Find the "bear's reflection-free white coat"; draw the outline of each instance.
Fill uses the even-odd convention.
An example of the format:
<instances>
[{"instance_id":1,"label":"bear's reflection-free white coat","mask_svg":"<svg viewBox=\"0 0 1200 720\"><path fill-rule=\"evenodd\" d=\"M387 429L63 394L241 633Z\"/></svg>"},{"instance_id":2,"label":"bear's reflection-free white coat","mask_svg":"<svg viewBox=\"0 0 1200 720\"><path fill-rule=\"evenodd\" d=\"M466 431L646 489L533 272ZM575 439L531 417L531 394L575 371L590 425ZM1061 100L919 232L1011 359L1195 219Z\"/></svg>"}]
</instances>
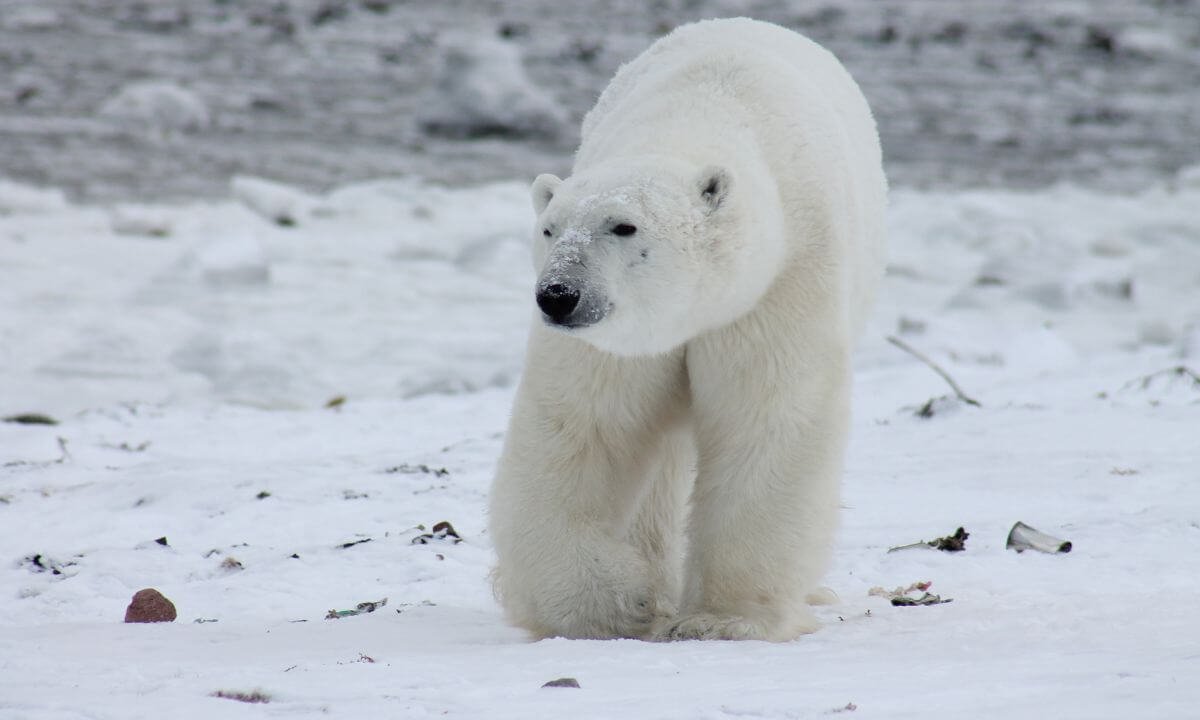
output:
<instances>
[{"instance_id":1,"label":"bear's reflection-free white coat","mask_svg":"<svg viewBox=\"0 0 1200 720\"><path fill-rule=\"evenodd\" d=\"M490 530L497 551L496 590L510 620L539 637L789 640L818 627L808 603L819 591L836 527L850 393L850 351L872 302L884 262L885 180L874 119L857 85L831 53L802 36L769 23L727 18L682 26L621 68L583 123L582 141L569 179L540 175L533 184L539 310L490 500Z\"/></svg>"}]
</instances>

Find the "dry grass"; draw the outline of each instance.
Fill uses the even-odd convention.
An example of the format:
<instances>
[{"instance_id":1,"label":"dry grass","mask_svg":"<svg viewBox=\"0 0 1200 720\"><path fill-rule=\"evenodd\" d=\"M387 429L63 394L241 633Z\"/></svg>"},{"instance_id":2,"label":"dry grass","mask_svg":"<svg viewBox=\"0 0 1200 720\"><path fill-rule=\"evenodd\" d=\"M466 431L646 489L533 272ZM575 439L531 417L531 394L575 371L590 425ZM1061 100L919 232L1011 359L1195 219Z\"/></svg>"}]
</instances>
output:
<instances>
[{"instance_id":1,"label":"dry grass","mask_svg":"<svg viewBox=\"0 0 1200 720\"><path fill-rule=\"evenodd\" d=\"M269 703L271 699L269 695L260 690L255 690L247 692L242 691L219 690L211 693L212 697L235 700L241 702L255 704L262 704Z\"/></svg>"}]
</instances>

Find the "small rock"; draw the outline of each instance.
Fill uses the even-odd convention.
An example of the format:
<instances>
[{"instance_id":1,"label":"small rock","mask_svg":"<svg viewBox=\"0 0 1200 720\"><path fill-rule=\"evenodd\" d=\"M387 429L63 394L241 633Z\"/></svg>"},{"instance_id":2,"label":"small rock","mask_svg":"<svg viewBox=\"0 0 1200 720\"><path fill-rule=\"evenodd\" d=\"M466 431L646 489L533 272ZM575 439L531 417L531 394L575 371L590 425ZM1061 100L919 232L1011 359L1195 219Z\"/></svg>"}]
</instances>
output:
<instances>
[{"instance_id":1,"label":"small rock","mask_svg":"<svg viewBox=\"0 0 1200 720\"><path fill-rule=\"evenodd\" d=\"M147 588L135 593L126 611L124 622L129 623L173 622L177 616L176 609L173 603L156 590Z\"/></svg>"},{"instance_id":2,"label":"small rock","mask_svg":"<svg viewBox=\"0 0 1200 720\"><path fill-rule=\"evenodd\" d=\"M323 0L318 6L310 18L311 22L314 26L318 26L323 25L332 21L343 20L349 15L349 9L346 0Z\"/></svg>"},{"instance_id":3,"label":"small rock","mask_svg":"<svg viewBox=\"0 0 1200 720\"><path fill-rule=\"evenodd\" d=\"M547 688L580 688L580 684L575 678L569 677L564 677L549 681L543 684L542 687Z\"/></svg>"},{"instance_id":4,"label":"small rock","mask_svg":"<svg viewBox=\"0 0 1200 720\"><path fill-rule=\"evenodd\" d=\"M928 324L922 320L901 316L897 319L897 332L900 334L907 334L912 335L925 333Z\"/></svg>"},{"instance_id":5,"label":"small rock","mask_svg":"<svg viewBox=\"0 0 1200 720\"><path fill-rule=\"evenodd\" d=\"M1090 50L1097 51L1106 55L1111 55L1115 53L1117 49L1116 39L1111 30L1098 26L1092 25L1087 28L1084 40L1084 46Z\"/></svg>"}]
</instances>

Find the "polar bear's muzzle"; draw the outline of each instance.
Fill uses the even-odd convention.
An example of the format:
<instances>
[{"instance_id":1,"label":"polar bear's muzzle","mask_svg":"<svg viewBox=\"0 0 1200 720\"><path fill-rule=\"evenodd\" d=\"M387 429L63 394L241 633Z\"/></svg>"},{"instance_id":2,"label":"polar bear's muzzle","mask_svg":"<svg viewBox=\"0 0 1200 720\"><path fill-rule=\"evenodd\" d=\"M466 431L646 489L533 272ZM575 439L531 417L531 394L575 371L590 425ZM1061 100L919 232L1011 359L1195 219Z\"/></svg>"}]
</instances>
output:
<instances>
[{"instance_id":1,"label":"polar bear's muzzle","mask_svg":"<svg viewBox=\"0 0 1200 720\"><path fill-rule=\"evenodd\" d=\"M549 326L567 330L581 328L596 324L606 316L609 306L603 294L582 278L558 273L547 273L538 284L536 292L536 302L542 313L543 321Z\"/></svg>"}]
</instances>

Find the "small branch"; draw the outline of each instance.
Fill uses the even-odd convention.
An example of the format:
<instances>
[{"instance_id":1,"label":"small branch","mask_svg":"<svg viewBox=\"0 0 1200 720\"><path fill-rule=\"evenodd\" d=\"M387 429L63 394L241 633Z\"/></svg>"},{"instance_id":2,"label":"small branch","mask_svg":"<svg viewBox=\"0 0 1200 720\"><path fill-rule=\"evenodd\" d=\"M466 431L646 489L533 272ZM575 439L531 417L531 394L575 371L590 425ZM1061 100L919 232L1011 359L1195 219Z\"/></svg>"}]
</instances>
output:
<instances>
[{"instance_id":1,"label":"small branch","mask_svg":"<svg viewBox=\"0 0 1200 720\"><path fill-rule=\"evenodd\" d=\"M1138 386L1142 389L1147 389L1155 378L1162 376L1172 376L1190 380L1192 385L1200 386L1200 374L1185 365L1179 365L1174 367L1161 370L1127 382L1122 389L1127 389Z\"/></svg>"},{"instance_id":2,"label":"small branch","mask_svg":"<svg viewBox=\"0 0 1200 720\"><path fill-rule=\"evenodd\" d=\"M885 338L890 343L911 355L922 362L944 379L954 392L958 399L970 405L981 407L980 403L967 395L949 374L932 360L897 337L889 335Z\"/></svg>"}]
</instances>

